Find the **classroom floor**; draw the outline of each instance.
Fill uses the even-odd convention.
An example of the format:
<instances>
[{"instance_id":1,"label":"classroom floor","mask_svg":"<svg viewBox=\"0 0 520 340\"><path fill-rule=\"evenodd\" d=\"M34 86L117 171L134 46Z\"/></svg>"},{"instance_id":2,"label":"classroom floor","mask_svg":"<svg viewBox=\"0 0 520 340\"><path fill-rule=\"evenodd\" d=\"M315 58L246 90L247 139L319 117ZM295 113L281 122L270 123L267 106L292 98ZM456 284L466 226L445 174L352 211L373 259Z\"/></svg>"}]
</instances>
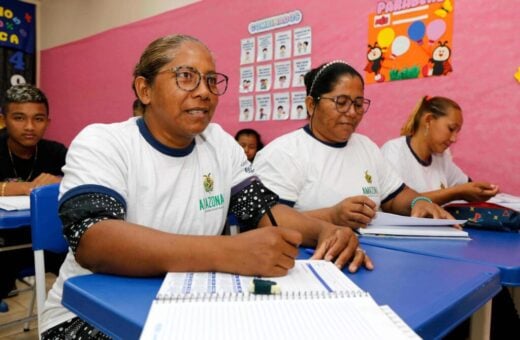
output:
<instances>
[{"instance_id":1,"label":"classroom floor","mask_svg":"<svg viewBox=\"0 0 520 340\"><path fill-rule=\"evenodd\" d=\"M4 301L9 305L9 311L5 313L0 313L0 339L4 340L31 340L38 339L37 327L37 323L36 319L30 322L29 327L29 331L25 332L23 323L19 323L8 327L2 327L1 325L10 321L19 319L27 315L29 305L33 294L32 290L28 290L20 293L15 296L7 298ZM51 273L46 273L46 283L47 289L50 289L55 280L55 275ZM17 288L26 288L24 284L17 281ZM34 309L34 314L36 314L36 305Z\"/></svg>"}]
</instances>

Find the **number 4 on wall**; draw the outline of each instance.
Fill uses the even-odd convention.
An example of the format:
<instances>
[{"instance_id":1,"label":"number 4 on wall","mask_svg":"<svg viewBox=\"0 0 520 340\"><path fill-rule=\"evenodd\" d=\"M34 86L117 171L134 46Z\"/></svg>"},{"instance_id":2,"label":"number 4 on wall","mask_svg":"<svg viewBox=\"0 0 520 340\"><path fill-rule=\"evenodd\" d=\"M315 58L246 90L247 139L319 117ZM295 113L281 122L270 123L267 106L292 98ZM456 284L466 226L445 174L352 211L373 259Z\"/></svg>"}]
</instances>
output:
<instances>
[{"instance_id":1,"label":"number 4 on wall","mask_svg":"<svg viewBox=\"0 0 520 340\"><path fill-rule=\"evenodd\" d=\"M9 61L13 66L15 70L23 70L25 69L25 65L23 55L23 53L19 51L15 53L9 58Z\"/></svg>"}]
</instances>

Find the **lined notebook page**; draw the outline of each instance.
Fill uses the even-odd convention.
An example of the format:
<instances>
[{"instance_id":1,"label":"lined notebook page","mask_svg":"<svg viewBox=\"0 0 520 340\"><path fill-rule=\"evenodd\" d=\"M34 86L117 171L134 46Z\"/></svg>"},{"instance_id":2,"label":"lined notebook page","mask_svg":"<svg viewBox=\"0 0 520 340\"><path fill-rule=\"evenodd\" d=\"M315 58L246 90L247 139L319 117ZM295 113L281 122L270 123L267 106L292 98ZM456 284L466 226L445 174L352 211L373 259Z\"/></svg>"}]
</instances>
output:
<instances>
[{"instance_id":1,"label":"lined notebook page","mask_svg":"<svg viewBox=\"0 0 520 340\"><path fill-rule=\"evenodd\" d=\"M153 322L147 324L140 339L212 339L216 340L251 339L391 339L409 339L409 335L390 320L367 294L361 297L337 297L333 298L289 300L232 300L224 302L189 301L174 303L154 303L151 315Z\"/></svg>"},{"instance_id":2,"label":"lined notebook page","mask_svg":"<svg viewBox=\"0 0 520 340\"><path fill-rule=\"evenodd\" d=\"M214 273L201 272L197 273L167 273L157 296L158 299L169 299L188 294L197 295L208 294L241 293L247 293L249 285L254 277L225 273ZM276 281L281 288L282 292L299 292L344 291L361 291L361 289L330 262L319 260L297 260L294 269L291 269L288 275L269 279Z\"/></svg>"},{"instance_id":3,"label":"lined notebook page","mask_svg":"<svg viewBox=\"0 0 520 340\"><path fill-rule=\"evenodd\" d=\"M220 273L169 273L165 278L148 316L141 339L210 339L214 340L253 339L396 339L410 339L407 327L401 327L384 313L368 293L364 292L330 262L318 260L297 260L294 268L285 277L271 278L281 286L282 293L273 295L256 295L246 292L252 277Z\"/></svg>"}]
</instances>

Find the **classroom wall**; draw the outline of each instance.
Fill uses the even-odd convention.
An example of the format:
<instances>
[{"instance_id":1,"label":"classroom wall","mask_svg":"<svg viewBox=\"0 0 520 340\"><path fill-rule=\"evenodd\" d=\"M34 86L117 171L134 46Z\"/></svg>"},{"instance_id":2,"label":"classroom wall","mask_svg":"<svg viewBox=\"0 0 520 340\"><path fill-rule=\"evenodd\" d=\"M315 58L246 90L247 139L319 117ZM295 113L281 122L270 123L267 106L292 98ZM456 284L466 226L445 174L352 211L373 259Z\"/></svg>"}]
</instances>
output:
<instances>
[{"instance_id":1,"label":"classroom wall","mask_svg":"<svg viewBox=\"0 0 520 340\"><path fill-rule=\"evenodd\" d=\"M44 1L38 0L28 0L39 2L41 10L41 48L45 49L57 46L80 39L123 25L190 4L200 0L111 0L107 1L61 0Z\"/></svg>"},{"instance_id":2,"label":"classroom wall","mask_svg":"<svg viewBox=\"0 0 520 340\"><path fill-rule=\"evenodd\" d=\"M331 0L315 1L276 1L204 0L193 4L60 46L43 50L41 56L41 85L50 98L52 123L47 136L68 143L88 123L118 121L130 116L133 97L131 89L132 69L145 46L156 37L177 32L191 34L203 40L214 51L219 71L230 75L230 86L227 94L221 98L214 121L220 123L230 134L245 126L257 129L267 141L303 125L303 121L278 121L238 123L238 99L240 40L250 36L247 30L249 22L298 9L303 13L303 21L298 26L311 25L313 40L312 67L332 59L345 59L361 72L366 65L368 14L374 12L377 1ZM398 135L400 127L419 98L424 94L450 96L463 107L465 123L458 142L452 149L455 160L474 180L487 179L500 185L504 191L520 195L520 159L517 148L519 137L520 84L512 77L520 65L520 50L516 41L516 13L520 5L520 0L502 2L478 0L456 0L451 63L455 71L447 76L370 85L366 87L365 95L372 100L372 105L358 129L379 144Z\"/></svg>"}]
</instances>

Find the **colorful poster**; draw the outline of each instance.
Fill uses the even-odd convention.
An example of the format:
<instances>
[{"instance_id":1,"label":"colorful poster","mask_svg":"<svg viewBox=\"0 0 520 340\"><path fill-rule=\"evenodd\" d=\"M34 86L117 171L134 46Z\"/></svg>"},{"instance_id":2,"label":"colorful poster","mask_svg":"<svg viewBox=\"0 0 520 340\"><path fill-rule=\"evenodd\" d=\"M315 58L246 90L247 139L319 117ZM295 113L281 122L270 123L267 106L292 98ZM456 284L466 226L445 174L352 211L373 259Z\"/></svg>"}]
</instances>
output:
<instances>
[{"instance_id":1,"label":"colorful poster","mask_svg":"<svg viewBox=\"0 0 520 340\"><path fill-rule=\"evenodd\" d=\"M255 38L247 38L241 40L241 65L253 63L254 62L255 50Z\"/></svg>"},{"instance_id":2,"label":"colorful poster","mask_svg":"<svg viewBox=\"0 0 520 340\"><path fill-rule=\"evenodd\" d=\"M268 65L263 65L257 66L257 78L256 91L259 92L264 92L270 90L272 82L272 65L270 64L266 64Z\"/></svg>"},{"instance_id":3,"label":"colorful poster","mask_svg":"<svg viewBox=\"0 0 520 340\"><path fill-rule=\"evenodd\" d=\"M275 78L274 89L285 89L289 88L290 84L291 74L291 61L285 61L283 62L279 62L275 63Z\"/></svg>"},{"instance_id":4,"label":"colorful poster","mask_svg":"<svg viewBox=\"0 0 520 340\"><path fill-rule=\"evenodd\" d=\"M243 97L239 97L239 106L240 112L239 117L239 121L244 122L252 121L254 117L254 107L253 96L241 96Z\"/></svg>"},{"instance_id":5,"label":"colorful poster","mask_svg":"<svg viewBox=\"0 0 520 340\"><path fill-rule=\"evenodd\" d=\"M274 105L273 105L275 109L273 113L273 120L285 120L289 118L289 113L290 95L287 91L282 93L275 93L273 96Z\"/></svg>"},{"instance_id":6,"label":"colorful poster","mask_svg":"<svg viewBox=\"0 0 520 340\"><path fill-rule=\"evenodd\" d=\"M307 113L305 103L306 94L305 90L300 92L292 92L291 105L291 114L290 116L291 120L302 120L307 118Z\"/></svg>"},{"instance_id":7,"label":"colorful poster","mask_svg":"<svg viewBox=\"0 0 520 340\"><path fill-rule=\"evenodd\" d=\"M311 27L304 27L300 28L294 28L294 56L306 55L311 53L312 44L312 40Z\"/></svg>"},{"instance_id":8,"label":"colorful poster","mask_svg":"<svg viewBox=\"0 0 520 340\"><path fill-rule=\"evenodd\" d=\"M453 36L454 0L410 1L393 0L376 3L376 12L369 15L367 62L365 69L365 79L367 83L386 82L390 81L448 75L453 69L451 63Z\"/></svg>"},{"instance_id":9,"label":"colorful poster","mask_svg":"<svg viewBox=\"0 0 520 340\"><path fill-rule=\"evenodd\" d=\"M240 68L240 93L248 93L253 91L254 83L254 69L251 65L251 67L244 67Z\"/></svg>"},{"instance_id":10,"label":"colorful poster","mask_svg":"<svg viewBox=\"0 0 520 340\"><path fill-rule=\"evenodd\" d=\"M303 87L304 85L304 77L307 72L311 69L311 58L305 58L303 59L299 59L293 60L293 68L294 72L293 77L293 81L292 86L295 87Z\"/></svg>"},{"instance_id":11,"label":"colorful poster","mask_svg":"<svg viewBox=\"0 0 520 340\"><path fill-rule=\"evenodd\" d=\"M265 121L270 119L271 111L271 95L269 94L266 94L262 95L258 95L255 97L256 101L256 106L257 110L256 113L255 120L260 121Z\"/></svg>"},{"instance_id":12,"label":"colorful poster","mask_svg":"<svg viewBox=\"0 0 520 340\"><path fill-rule=\"evenodd\" d=\"M258 49L257 62L262 62L272 60L273 52L273 37L272 33L270 33L258 37L257 39L258 43Z\"/></svg>"},{"instance_id":13,"label":"colorful poster","mask_svg":"<svg viewBox=\"0 0 520 340\"><path fill-rule=\"evenodd\" d=\"M284 31L275 33L275 59L285 59L291 57L292 43L291 44L292 38L292 31Z\"/></svg>"},{"instance_id":14,"label":"colorful poster","mask_svg":"<svg viewBox=\"0 0 520 340\"><path fill-rule=\"evenodd\" d=\"M0 93L3 94L7 89L13 85L28 83L35 84L36 82L35 68L36 64L35 47L36 36L35 5L18 1L0 1Z\"/></svg>"}]
</instances>

